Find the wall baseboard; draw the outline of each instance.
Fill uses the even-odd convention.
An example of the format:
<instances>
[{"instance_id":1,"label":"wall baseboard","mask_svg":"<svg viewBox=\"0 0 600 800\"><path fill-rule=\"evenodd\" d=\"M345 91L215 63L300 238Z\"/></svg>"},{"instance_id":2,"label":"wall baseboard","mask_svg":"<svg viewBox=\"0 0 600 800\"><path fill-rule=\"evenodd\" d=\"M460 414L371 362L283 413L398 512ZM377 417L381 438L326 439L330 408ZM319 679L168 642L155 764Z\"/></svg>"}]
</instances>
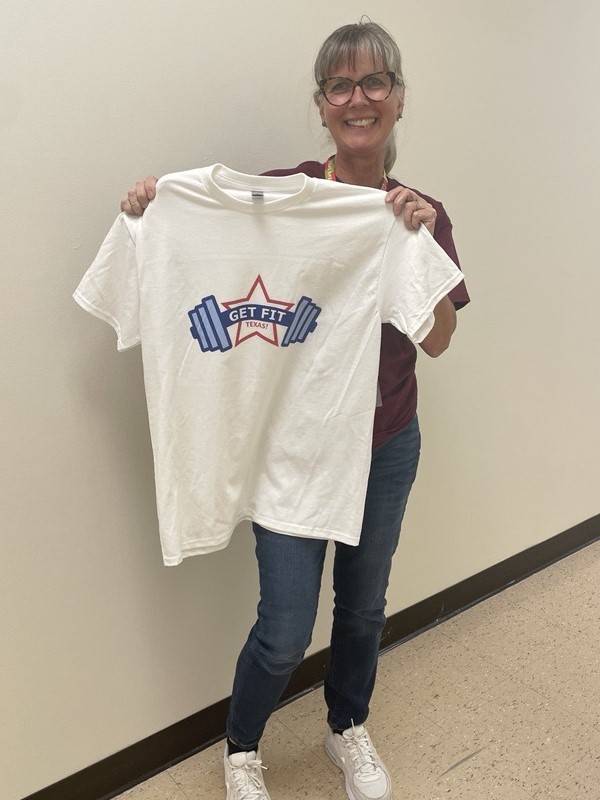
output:
<instances>
[{"instance_id":1,"label":"wall baseboard","mask_svg":"<svg viewBox=\"0 0 600 800\"><path fill-rule=\"evenodd\" d=\"M108 800L217 742L225 737L225 725L230 698L226 698L152 735L29 796L23 800ZM392 648L542 569L588 545L600 538L600 514L510 557L389 617L382 635L380 652ZM322 684L329 655L329 648L307 657L295 671L278 707L285 705Z\"/></svg>"}]
</instances>

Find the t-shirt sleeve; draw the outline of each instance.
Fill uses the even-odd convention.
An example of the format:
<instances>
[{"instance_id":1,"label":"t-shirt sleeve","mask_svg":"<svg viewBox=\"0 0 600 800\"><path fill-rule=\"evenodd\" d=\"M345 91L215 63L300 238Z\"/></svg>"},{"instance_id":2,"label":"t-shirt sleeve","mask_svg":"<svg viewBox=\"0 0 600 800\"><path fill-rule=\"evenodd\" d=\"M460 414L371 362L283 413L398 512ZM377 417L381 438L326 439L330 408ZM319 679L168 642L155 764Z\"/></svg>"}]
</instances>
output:
<instances>
[{"instance_id":1,"label":"t-shirt sleeve","mask_svg":"<svg viewBox=\"0 0 600 800\"><path fill-rule=\"evenodd\" d=\"M117 334L117 351L123 351L140 343L139 316L139 293L135 235L142 218L126 218L125 212L121 212L111 227L94 260L85 273L72 295L73 299L85 310L111 325Z\"/></svg>"},{"instance_id":2,"label":"t-shirt sleeve","mask_svg":"<svg viewBox=\"0 0 600 800\"><path fill-rule=\"evenodd\" d=\"M383 254L378 295L378 306L382 322L389 322L416 344L422 341L432 329L435 322L433 311L438 302L463 280L463 273L434 239L426 227L422 224L417 231L408 230L401 219L394 218Z\"/></svg>"}]
</instances>

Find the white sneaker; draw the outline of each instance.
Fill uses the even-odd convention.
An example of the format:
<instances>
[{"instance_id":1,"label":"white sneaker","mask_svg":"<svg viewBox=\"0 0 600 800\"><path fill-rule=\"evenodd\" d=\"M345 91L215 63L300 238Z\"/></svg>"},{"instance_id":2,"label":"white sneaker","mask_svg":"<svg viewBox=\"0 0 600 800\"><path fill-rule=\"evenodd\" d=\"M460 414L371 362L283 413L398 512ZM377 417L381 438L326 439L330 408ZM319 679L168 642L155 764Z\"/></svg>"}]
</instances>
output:
<instances>
[{"instance_id":1,"label":"white sneaker","mask_svg":"<svg viewBox=\"0 0 600 800\"><path fill-rule=\"evenodd\" d=\"M226 741L224 755L224 762L225 782L227 791L226 800L271 800L263 781L262 770L269 769L261 763L260 751L241 752L228 755L228 746Z\"/></svg>"},{"instance_id":2,"label":"white sneaker","mask_svg":"<svg viewBox=\"0 0 600 800\"><path fill-rule=\"evenodd\" d=\"M325 742L325 749L332 761L344 772L346 790L349 800L391 800L392 794L391 778L385 766L379 757L364 725L350 727L341 734L334 733L329 726Z\"/></svg>"}]
</instances>

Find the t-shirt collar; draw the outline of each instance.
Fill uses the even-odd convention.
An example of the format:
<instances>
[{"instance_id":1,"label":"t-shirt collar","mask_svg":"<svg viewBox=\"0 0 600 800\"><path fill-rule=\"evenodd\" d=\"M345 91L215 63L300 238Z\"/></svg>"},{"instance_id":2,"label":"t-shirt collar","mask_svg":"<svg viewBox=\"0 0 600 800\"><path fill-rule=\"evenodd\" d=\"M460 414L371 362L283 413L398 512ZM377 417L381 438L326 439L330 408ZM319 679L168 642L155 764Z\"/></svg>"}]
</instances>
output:
<instances>
[{"instance_id":1,"label":"t-shirt collar","mask_svg":"<svg viewBox=\"0 0 600 800\"><path fill-rule=\"evenodd\" d=\"M288 208L306 200L314 190L317 179L311 178L303 173L298 173L286 176L258 176L238 172L220 163L215 163L204 171L203 178L208 192L224 206L248 213L268 213ZM248 193L247 201L234 195L227 189L245 189ZM285 192L285 196L269 200L268 195L270 191ZM260 194L264 192L267 197L253 199L252 192Z\"/></svg>"}]
</instances>

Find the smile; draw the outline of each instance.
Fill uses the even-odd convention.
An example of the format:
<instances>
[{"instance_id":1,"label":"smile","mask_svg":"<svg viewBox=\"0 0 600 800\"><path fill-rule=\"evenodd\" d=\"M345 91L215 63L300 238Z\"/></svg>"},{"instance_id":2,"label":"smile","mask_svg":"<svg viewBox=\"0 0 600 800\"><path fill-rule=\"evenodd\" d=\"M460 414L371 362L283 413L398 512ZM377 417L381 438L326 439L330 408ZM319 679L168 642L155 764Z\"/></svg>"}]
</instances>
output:
<instances>
[{"instance_id":1,"label":"smile","mask_svg":"<svg viewBox=\"0 0 600 800\"><path fill-rule=\"evenodd\" d=\"M354 119L346 120L344 124L354 127L367 127L372 125L376 123L377 119L375 118L364 118L360 119Z\"/></svg>"}]
</instances>

